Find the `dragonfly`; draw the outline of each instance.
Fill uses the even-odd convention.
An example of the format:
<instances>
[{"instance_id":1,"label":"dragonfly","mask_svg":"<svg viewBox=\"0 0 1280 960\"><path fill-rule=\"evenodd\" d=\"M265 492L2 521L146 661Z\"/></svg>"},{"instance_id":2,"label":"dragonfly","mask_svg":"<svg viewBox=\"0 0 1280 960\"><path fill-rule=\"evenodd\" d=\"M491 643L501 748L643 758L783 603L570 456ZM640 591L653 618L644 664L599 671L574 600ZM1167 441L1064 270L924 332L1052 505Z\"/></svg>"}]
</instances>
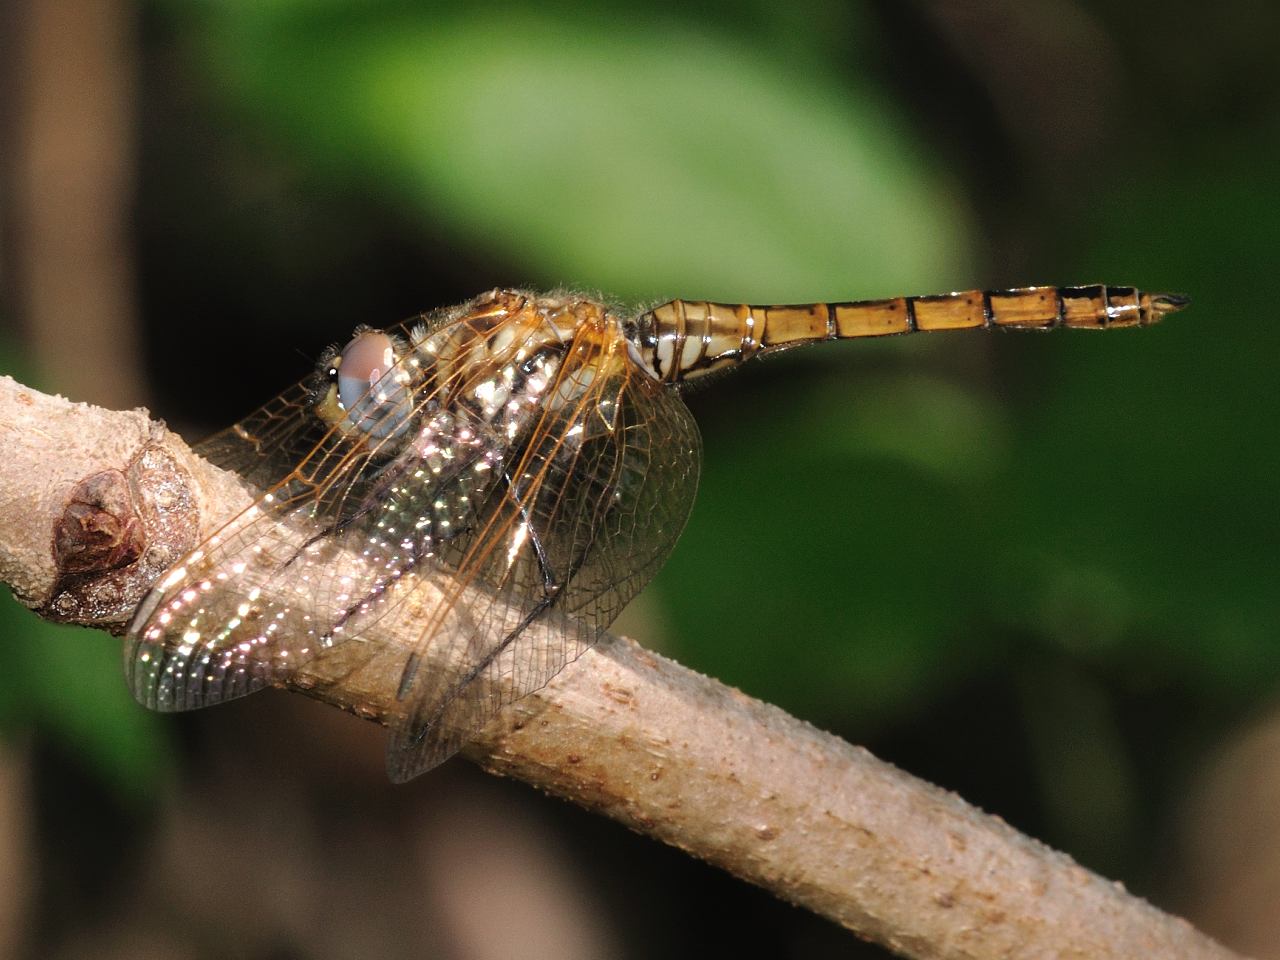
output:
<instances>
[{"instance_id":1,"label":"dragonfly","mask_svg":"<svg viewBox=\"0 0 1280 960\"><path fill-rule=\"evenodd\" d=\"M769 354L822 341L969 329L1105 329L1151 325L1187 303L1186 298L1117 285L970 291L874 300L765 306L680 299L632 313L576 293L497 289L385 330L357 327L349 342L322 354L315 372L231 427L196 446L196 453L241 477L256 499L165 574L136 611L125 636L126 675L136 700L158 711L179 711L213 705L268 687L307 686L337 656L348 670L381 650L371 639L388 619L398 617L410 640L397 652L395 707L377 718L390 728L387 768L393 781L407 781L454 754L506 705L540 688L596 641L669 556L690 514L700 470L701 436L680 392L687 384ZM416 602L428 580L436 585L431 603Z\"/></svg>"}]
</instances>

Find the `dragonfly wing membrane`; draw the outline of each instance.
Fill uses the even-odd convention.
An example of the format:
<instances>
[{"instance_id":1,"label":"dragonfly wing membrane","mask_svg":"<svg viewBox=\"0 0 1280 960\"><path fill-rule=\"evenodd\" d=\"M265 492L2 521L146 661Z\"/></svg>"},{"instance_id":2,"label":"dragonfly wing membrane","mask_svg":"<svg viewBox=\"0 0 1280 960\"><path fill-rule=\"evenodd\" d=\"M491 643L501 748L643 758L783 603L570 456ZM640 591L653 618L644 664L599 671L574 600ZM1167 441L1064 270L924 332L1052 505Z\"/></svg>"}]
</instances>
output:
<instances>
[{"instance_id":1,"label":"dragonfly wing membrane","mask_svg":"<svg viewBox=\"0 0 1280 960\"><path fill-rule=\"evenodd\" d=\"M291 471L320 441L326 431L312 413L313 387L309 378L293 386L237 423L193 445L194 452L222 469L238 474L250 485L260 490L270 489Z\"/></svg>"},{"instance_id":2,"label":"dragonfly wing membrane","mask_svg":"<svg viewBox=\"0 0 1280 960\"><path fill-rule=\"evenodd\" d=\"M480 508L499 479L513 439L497 431L467 407L441 403L441 396L460 387L456 379L417 388L408 414L415 428L353 440L351 432L315 416L313 392L304 381L198 449L220 465L237 470L264 493L169 572L136 613L125 646L127 679L137 700L157 710L185 710L210 705L293 679L303 667L347 641L364 639L373 625L412 594L427 576L447 567L453 541L466 536L478 521ZM355 656L349 646L343 652L345 667L380 653L372 643Z\"/></svg>"},{"instance_id":3,"label":"dragonfly wing membrane","mask_svg":"<svg viewBox=\"0 0 1280 960\"><path fill-rule=\"evenodd\" d=\"M546 410L491 498L458 566L457 584L441 606L453 614L453 635L442 629L444 612L434 614L423 628L411 660L413 672L400 687L405 709L393 728L387 767L393 780L405 781L440 763L467 742L502 707L538 689L590 646L656 571L675 544L690 511L697 482L700 441L695 423L677 394L619 360L610 345L574 341L559 372L559 386L584 385L559 407Z\"/></svg>"}]
</instances>

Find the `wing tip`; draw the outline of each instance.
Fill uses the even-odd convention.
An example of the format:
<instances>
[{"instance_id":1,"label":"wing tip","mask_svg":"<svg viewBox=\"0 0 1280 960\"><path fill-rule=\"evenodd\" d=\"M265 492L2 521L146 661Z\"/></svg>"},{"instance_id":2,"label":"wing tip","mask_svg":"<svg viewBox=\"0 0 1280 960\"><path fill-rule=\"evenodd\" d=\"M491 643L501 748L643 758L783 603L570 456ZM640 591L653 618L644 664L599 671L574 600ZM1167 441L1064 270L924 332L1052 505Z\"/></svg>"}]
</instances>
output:
<instances>
[{"instance_id":1,"label":"wing tip","mask_svg":"<svg viewBox=\"0 0 1280 960\"><path fill-rule=\"evenodd\" d=\"M401 724L393 727L386 752L386 768L388 777L392 783L403 784L424 774L440 765L457 753L470 737L460 735L456 729L450 735L447 728L438 723L429 723L412 726L407 717Z\"/></svg>"}]
</instances>

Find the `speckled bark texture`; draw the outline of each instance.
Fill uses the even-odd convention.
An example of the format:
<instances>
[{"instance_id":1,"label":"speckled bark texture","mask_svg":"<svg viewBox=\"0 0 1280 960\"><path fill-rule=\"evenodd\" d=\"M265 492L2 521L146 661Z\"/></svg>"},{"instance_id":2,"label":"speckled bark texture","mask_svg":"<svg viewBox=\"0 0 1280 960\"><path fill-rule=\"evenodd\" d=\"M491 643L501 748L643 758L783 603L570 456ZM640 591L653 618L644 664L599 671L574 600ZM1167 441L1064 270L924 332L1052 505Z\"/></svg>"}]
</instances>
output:
<instances>
[{"instance_id":1,"label":"speckled bark texture","mask_svg":"<svg viewBox=\"0 0 1280 960\"><path fill-rule=\"evenodd\" d=\"M478 764L619 820L834 920L908 958L1091 958L1228 958L1234 955L1191 928L961 800L877 760L865 751L622 639L608 638L564 671L548 687L509 708L464 752ZM47 616L122 631L131 610L163 567L251 501L241 483L195 457L182 441L140 411L116 413L48 397L0 377L0 576L24 602ZM423 588L370 638L381 652L350 672L336 656L296 683L304 691L376 721L393 713L409 623L435 595Z\"/></svg>"}]
</instances>

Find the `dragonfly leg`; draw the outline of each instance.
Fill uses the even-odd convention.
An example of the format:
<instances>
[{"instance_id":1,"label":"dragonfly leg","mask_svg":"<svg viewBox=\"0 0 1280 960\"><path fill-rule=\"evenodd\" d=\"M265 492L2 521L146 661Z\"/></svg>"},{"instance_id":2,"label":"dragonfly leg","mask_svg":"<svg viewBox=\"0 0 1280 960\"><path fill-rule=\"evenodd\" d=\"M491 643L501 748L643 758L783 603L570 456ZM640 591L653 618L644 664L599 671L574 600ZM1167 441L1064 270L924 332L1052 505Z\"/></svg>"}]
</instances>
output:
<instances>
[{"instance_id":1,"label":"dragonfly leg","mask_svg":"<svg viewBox=\"0 0 1280 960\"><path fill-rule=\"evenodd\" d=\"M502 477L506 491L515 505L524 523L530 543L534 551L543 579L544 598L557 591L563 585L556 582L549 559L540 537L525 505L515 493L509 472L504 471Z\"/></svg>"}]
</instances>

